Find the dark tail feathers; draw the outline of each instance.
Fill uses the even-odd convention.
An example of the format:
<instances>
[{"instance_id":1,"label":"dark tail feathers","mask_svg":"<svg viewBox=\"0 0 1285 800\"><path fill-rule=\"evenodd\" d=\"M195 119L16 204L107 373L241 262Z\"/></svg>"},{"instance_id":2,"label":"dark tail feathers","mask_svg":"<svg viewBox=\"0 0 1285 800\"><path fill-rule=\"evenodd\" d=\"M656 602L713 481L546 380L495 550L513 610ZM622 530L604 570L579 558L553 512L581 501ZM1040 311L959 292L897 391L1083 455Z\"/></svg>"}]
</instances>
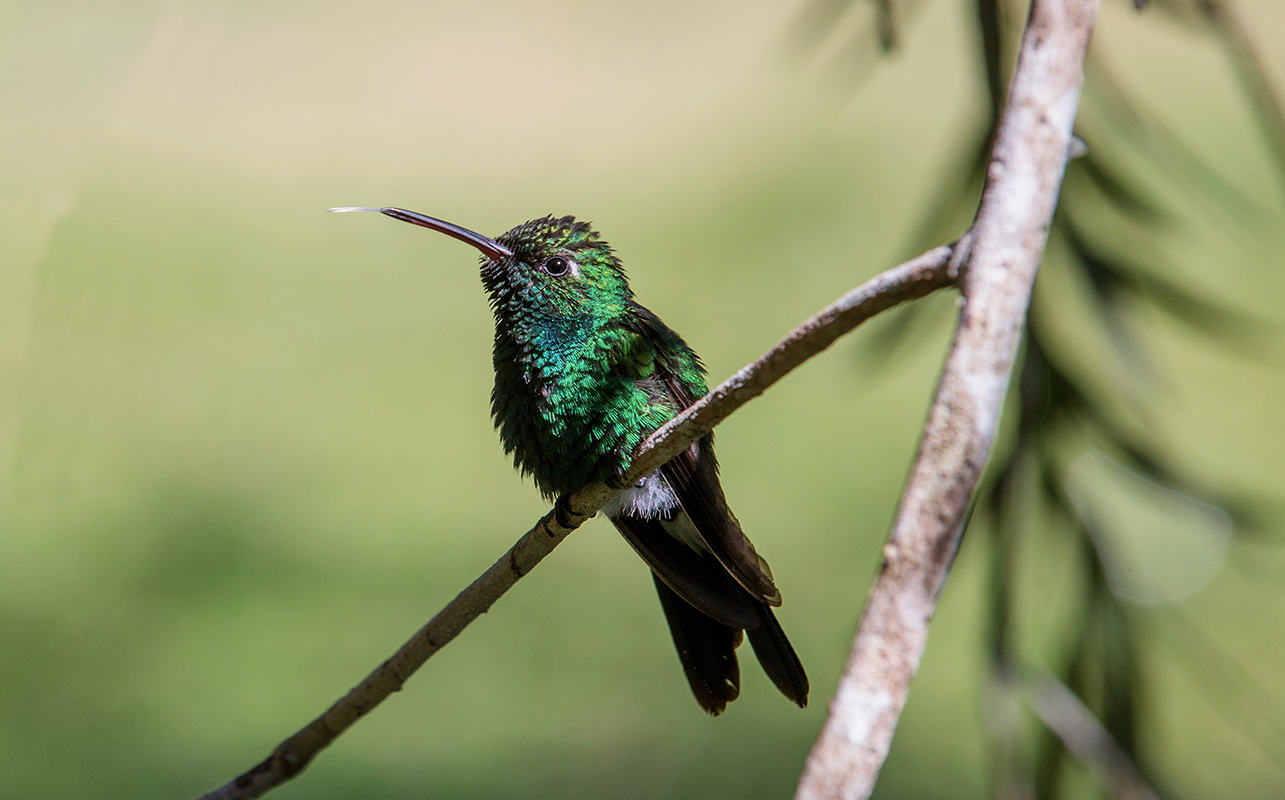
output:
<instances>
[{"instance_id":1,"label":"dark tail feathers","mask_svg":"<svg viewBox=\"0 0 1285 800\"><path fill-rule=\"evenodd\" d=\"M801 708L806 707L809 690L809 682L804 668L773 612L766 604L759 604L762 622L759 628L746 630L755 654L768 677L783 694Z\"/></svg>"},{"instance_id":2,"label":"dark tail feathers","mask_svg":"<svg viewBox=\"0 0 1285 800\"><path fill-rule=\"evenodd\" d=\"M724 625L695 609L653 573L654 582L685 674L697 702L711 715L719 715L739 694L739 667L735 652L742 640L742 630ZM758 603L761 622L759 627L747 631L753 649L766 674L785 696L800 707L806 707L809 684L804 668L772 611L766 604Z\"/></svg>"},{"instance_id":3,"label":"dark tail feathers","mask_svg":"<svg viewBox=\"0 0 1285 800\"><path fill-rule=\"evenodd\" d=\"M716 716L724 710L727 704L739 696L739 668L735 650L741 641L741 631L724 625L700 612L681 598L653 573L654 582L681 662L692 691L700 705L709 713Z\"/></svg>"}]
</instances>

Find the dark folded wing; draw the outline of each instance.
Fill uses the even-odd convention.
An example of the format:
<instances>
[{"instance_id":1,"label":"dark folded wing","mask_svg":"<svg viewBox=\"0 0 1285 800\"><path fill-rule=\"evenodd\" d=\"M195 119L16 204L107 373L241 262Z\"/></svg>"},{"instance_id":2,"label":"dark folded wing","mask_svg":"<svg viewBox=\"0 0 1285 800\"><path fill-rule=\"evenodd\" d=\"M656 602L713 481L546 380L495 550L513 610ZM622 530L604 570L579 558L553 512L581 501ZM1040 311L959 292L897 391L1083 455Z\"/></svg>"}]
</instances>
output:
<instances>
[{"instance_id":1,"label":"dark folded wing","mask_svg":"<svg viewBox=\"0 0 1285 800\"><path fill-rule=\"evenodd\" d=\"M680 597L700 612L726 626L745 629L758 627L761 623L759 605L711 554L697 552L665 531L660 519L647 519L626 515L612 517L612 522L658 577Z\"/></svg>"},{"instance_id":2,"label":"dark folded wing","mask_svg":"<svg viewBox=\"0 0 1285 800\"><path fill-rule=\"evenodd\" d=\"M765 672L777 688L789 699L802 708L806 706L809 689L809 682L803 666L771 609L765 605L759 604L762 621L758 628L748 630L747 634L754 652Z\"/></svg>"},{"instance_id":3,"label":"dark folded wing","mask_svg":"<svg viewBox=\"0 0 1285 800\"><path fill-rule=\"evenodd\" d=\"M760 600L774 606L781 605L781 596L775 585L767 562L759 555L731 512L719 483L712 448L712 438L707 436L662 467L662 473L697 529L717 559L735 578L738 583Z\"/></svg>"},{"instance_id":4,"label":"dark folded wing","mask_svg":"<svg viewBox=\"0 0 1285 800\"><path fill-rule=\"evenodd\" d=\"M780 605L781 599L766 561L759 556L728 507L719 482L711 435L707 436L662 467L662 472L712 553L748 592L770 605ZM671 402L676 411L687 408L704 389L699 362L685 342L647 309L635 305L634 330L654 353L653 372L647 377Z\"/></svg>"}]
</instances>

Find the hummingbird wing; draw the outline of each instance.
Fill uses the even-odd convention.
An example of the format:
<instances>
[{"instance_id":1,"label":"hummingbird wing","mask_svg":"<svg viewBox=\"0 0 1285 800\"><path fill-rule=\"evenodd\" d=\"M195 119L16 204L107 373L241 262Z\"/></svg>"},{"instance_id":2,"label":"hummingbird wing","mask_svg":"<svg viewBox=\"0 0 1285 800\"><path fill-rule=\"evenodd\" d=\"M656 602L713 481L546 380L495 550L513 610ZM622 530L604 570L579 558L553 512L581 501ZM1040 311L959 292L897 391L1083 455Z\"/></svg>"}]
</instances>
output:
<instances>
[{"instance_id":1,"label":"hummingbird wing","mask_svg":"<svg viewBox=\"0 0 1285 800\"><path fill-rule=\"evenodd\" d=\"M756 624L744 626L754 652L765 672L781 693L800 707L805 707L810 686L805 669L770 607L781 605L781 596L774 584L766 561L756 552L728 508L718 478L709 436L670 462L660 470L681 502L680 512L689 516L719 562L744 591L743 596L754 595L753 605L758 617ZM672 615L666 610L674 638L694 693L702 704L700 693L690 675L689 657L684 655ZM707 570L702 577L708 579L712 574ZM699 451L693 455L696 445L701 445Z\"/></svg>"},{"instance_id":2,"label":"hummingbird wing","mask_svg":"<svg viewBox=\"0 0 1285 800\"><path fill-rule=\"evenodd\" d=\"M717 475L717 466L712 447L712 436L708 435L660 469L713 555L744 589L763 602L773 606L781 606L782 600L766 560L759 556L728 506Z\"/></svg>"},{"instance_id":3,"label":"hummingbird wing","mask_svg":"<svg viewBox=\"0 0 1285 800\"><path fill-rule=\"evenodd\" d=\"M769 678L782 694L801 708L806 707L810 686L806 671L770 607L765 604L759 604L761 624L746 631L752 647L761 666Z\"/></svg>"},{"instance_id":4,"label":"hummingbird wing","mask_svg":"<svg viewBox=\"0 0 1285 800\"><path fill-rule=\"evenodd\" d=\"M780 606L782 601L768 564L757 552L728 506L718 478L717 462L714 455L712 434L708 434L660 469L710 551L745 590L769 605ZM699 360L683 340L650 311L637 305L637 332L654 353L652 374L648 378L660 386L677 413L686 408L706 392Z\"/></svg>"},{"instance_id":5,"label":"hummingbird wing","mask_svg":"<svg viewBox=\"0 0 1285 800\"><path fill-rule=\"evenodd\" d=\"M712 437L708 434L659 470L678 503L664 518L647 519L627 514L614 515L612 522L652 568L660 599L689 684L702 707L716 716L739 694L739 671L734 654L742 629L747 632L756 655L766 674L784 695L801 707L805 707L810 686L805 670L770 607L782 604L767 562L759 556L729 508L718 477ZM686 344L651 312L639 306L637 334L653 348L652 372L645 377L650 391L661 390L677 411L689 406L706 391L698 359ZM735 607L735 616L711 607L710 596ZM693 527L701 542L689 545L687 531Z\"/></svg>"},{"instance_id":6,"label":"hummingbird wing","mask_svg":"<svg viewBox=\"0 0 1285 800\"><path fill-rule=\"evenodd\" d=\"M666 526L670 518L645 518L626 513L616 513L609 517L626 540L652 569L660 582L700 613L724 625L740 629L757 627L760 623L756 600L743 589L711 553L698 551L671 535ZM679 514L683 513L680 508L673 511Z\"/></svg>"}]
</instances>

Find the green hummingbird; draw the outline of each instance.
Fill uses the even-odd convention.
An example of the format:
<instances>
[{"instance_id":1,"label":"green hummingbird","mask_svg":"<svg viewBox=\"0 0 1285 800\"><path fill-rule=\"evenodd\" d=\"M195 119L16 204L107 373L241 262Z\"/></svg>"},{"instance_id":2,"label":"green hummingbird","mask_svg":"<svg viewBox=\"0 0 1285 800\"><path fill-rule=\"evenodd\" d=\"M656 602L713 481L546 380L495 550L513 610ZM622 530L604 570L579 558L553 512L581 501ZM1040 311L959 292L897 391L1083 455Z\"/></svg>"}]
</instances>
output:
<instances>
[{"instance_id":1,"label":"green hummingbird","mask_svg":"<svg viewBox=\"0 0 1285 800\"><path fill-rule=\"evenodd\" d=\"M547 498L568 494L593 481L617 485L637 446L654 431L707 392L703 366L694 351L653 313L635 301L619 259L589 224L572 218L548 216L524 223L493 239L444 221L399 208L336 208L331 211L374 211L451 236L480 250L482 279L495 315L493 416L506 452ZM809 686L805 670L771 609L782 601L768 564L756 551L729 508L719 480L711 433L610 501L602 510L649 567L687 679L700 706L715 716L740 694L737 650L745 631L764 672L787 698L805 707Z\"/></svg>"}]
</instances>

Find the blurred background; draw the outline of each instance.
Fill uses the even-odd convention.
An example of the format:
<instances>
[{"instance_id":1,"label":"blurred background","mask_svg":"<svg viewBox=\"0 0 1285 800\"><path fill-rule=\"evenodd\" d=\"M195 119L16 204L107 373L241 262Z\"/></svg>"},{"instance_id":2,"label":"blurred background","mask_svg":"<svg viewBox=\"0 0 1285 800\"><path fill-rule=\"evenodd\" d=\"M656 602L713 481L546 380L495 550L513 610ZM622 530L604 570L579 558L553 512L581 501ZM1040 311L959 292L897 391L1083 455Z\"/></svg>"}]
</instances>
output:
<instances>
[{"instance_id":1,"label":"blurred background","mask_svg":"<svg viewBox=\"0 0 1285 800\"><path fill-rule=\"evenodd\" d=\"M622 256L638 297L697 348L716 384L846 289L967 226L975 152L992 116L986 64L1004 66L1025 7L967 0L907 2L312 2L45 0L0 5L0 786L20 798L191 798L243 772L352 686L497 557L547 509L503 454L489 419L491 319L469 247L381 217L325 215L332 205L400 205L494 235L547 212L591 219ZM1100 797L1092 771L1059 753L1028 708L1004 703L1009 665L1065 679L1100 714L1166 798L1285 796L1285 560L1272 499L1285 495L1285 359L1279 346L1285 283L1285 174L1265 108L1222 28L1167 2L1140 15L1129 1L1104 0L1082 117L1094 160L1076 170L1037 294L1042 340L1028 347L992 475L944 596L877 798L985 798L1034 776L1041 796ZM728 500L773 568L786 600L780 615L813 679L812 705L802 712L779 697L745 650L743 698L714 720L691 699L644 566L606 522L593 520L392 697L273 798L782 797L791 793L842 667L949 340L954 297L942 295L840 342L718 428ZM1242 0L1236 6L1267 80L1285 88L1285 3ZM1061 398L1097 424L1039 445Z\"/></svg>"}]
</instances>

